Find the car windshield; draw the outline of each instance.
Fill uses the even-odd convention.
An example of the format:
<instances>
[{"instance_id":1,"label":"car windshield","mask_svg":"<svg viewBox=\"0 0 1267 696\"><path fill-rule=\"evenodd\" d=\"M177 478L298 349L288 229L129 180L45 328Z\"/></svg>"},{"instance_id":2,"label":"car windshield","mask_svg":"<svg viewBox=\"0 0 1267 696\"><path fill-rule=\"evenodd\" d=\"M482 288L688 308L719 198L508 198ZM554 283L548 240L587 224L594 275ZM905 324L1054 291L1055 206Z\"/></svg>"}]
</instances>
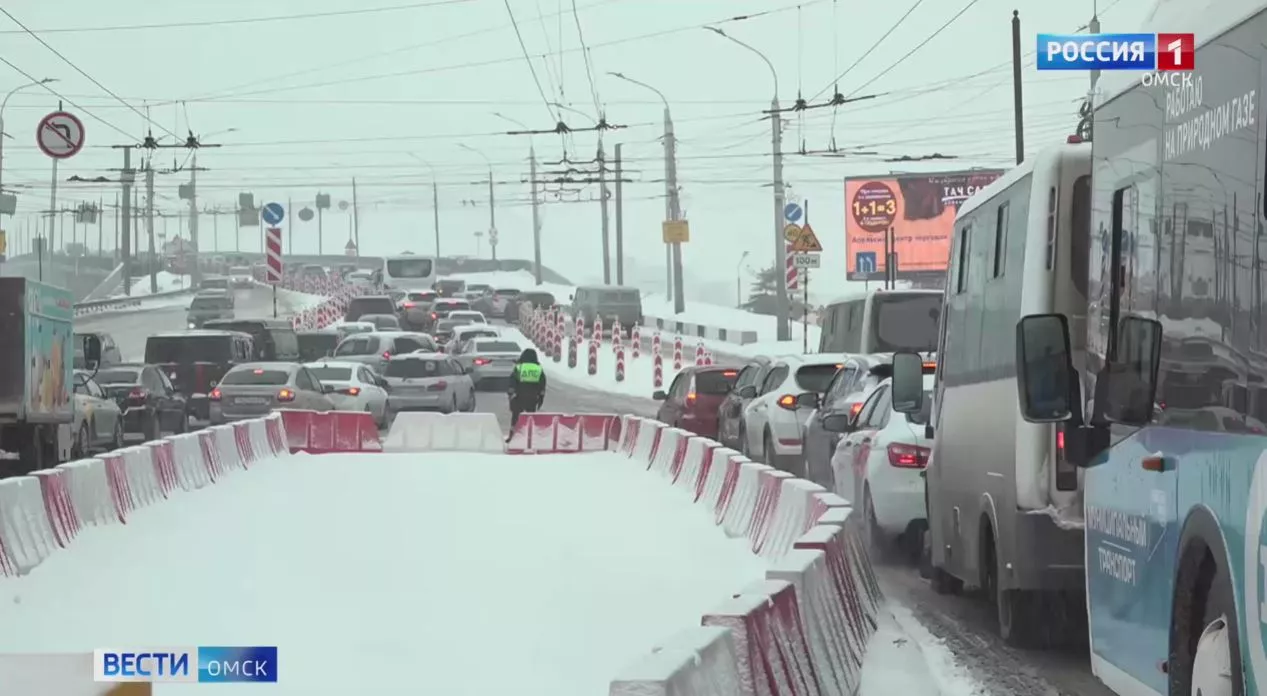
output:
<instances>
[{"instance_id":1,"label":"car windshield","mask_svg":"<svg viewBox=\"0 0 1267 696\"><path fill-rule=\"evenodd\" d=\"M485 318L481 313L466 311L455 311L450 314L450 317L455 320L461 319L469 322L484 323Z\"/></svg>"},{"instance_id":2,"label":"car windshield","mask_svg":"<svg viewBox=\"0 0 1267 696\"><path fill-rule=\"evenodd\" d=\"M497 289L494 294L501 297L514 297L520 295L521 291L517 289Z\"/></svg>"},{"instance_id":3,"label":"car windshield","mask_svg":"<svg viewBox=\"0 0 1267 696\"><path fill-rule=\"evenodd\" d=\"M227 373L221 381L221 385L286 385L289 381L290 373L285 371L255 368L235 369Z\"/></svg>"},{"instance_id":4,"label":"car windshield","mask_svg":"<svg viewBox=\"0 0 1267 696\"><path fill-rule=\"evenodd\" d=\"M399 321L394 315L364 315L362 318L373 323L377 328L382 329L399 328Z\"/></svg>"},{"instance_id":5,"label":"car windshield","mask_svg":"<svg viewBox=\"0 0 1267 696\"><path fill-rule=\"evenodd\" d=\"M443 361L431 359L415 359L393 360L388 363L384 373L386 377L409 378L424 378L445 376L448 372Z\"/></svg>"},{"instance_id":6,"label":"car windshield","mask_svg":"<svg viewBox=\"0 0 1267 696\"><path fill-rule=\"evenodd\" d=\"M134 384L138 382L139 378L139 370L131 369L121 369L116 368L99 370L93 379L100 385L123 384Z\"/></svg>"},{"instance_id":7,"label":"car windshield","mask_svg":"<svg viewBox=\"0 0 1267 696\"><path fill-rule=\"evenodd\" d=\"M445 332L450 333L457 327L467 325L470 320L452 319L448 319L437 322L436 329L439 332Z\"/></svg>"},{"instance_id":8,"label":"car windshield","mask_svg":"<svg viewBox=\"0 0 1267 696\"><path fill-rule=\"evenodd\" d=\"M355 314L359 316L363 316L369 314L391 314L394 310L394 304L390 297L373 297L371 298L357 298L352 300L349 304L348 314Z\"/></svg>"},{"instance_id":9,"label":"car windshield","mask_svg":"<svg viewBox=\"0 0 1267 696\"><path fill-rule=\"evenodd\" d=\"M190 306L190 310L226 309L232 306L229 298L222 296L204 296L202 297L195 297Z\"/></svg>"},{"instance_id":10,"label":"car windshield","mask_svg":"<svg viewBox=\"0 0 1267 696\"><path fill-rule=\"evenodd\" d=\"M796 381L799 387L807 392L824 393L835 374L841 366L833 363L827 364L801 366L796 373Z\"/></svg>"},{"instance_id":11,"label":"car windshield","mask_svg":"<svg viewBox=\"0 0 1267 696\"><path fill-rule=\"evenodd\" d=\"M700 394L713 395L724 395L728 393L738 377L738 370L723 370L721 371L714 371L700 372L695 375L695 391Z\"/></svg>"},{"instance_id":12,"label":"car windshield","mask_svg":"<svg viewBox=\"0 0 1267 696\"><path fill-rule=\"evenodd\" d=\"M161 336L151 337L146 341L145 362L149 364L186 363L204 362L213 363L228 362L232 360L232 341L228 335L219 336Z\"/></svg>"},{"instance_id":13,"label":"car windshield","mask_svg":"<svg viewBox=\"0 0 1267 696\"><path fill-rule=\"evenodd\" d=\"M231 276L250 276L251 272L250 268L246 267L232 267L229 272Z\"/></svg>"},{"instance_id":14,"label":"car windshield","mask_svg":"<svg viewBox=\"0 0 1267 696\"><path fill-rule=\"evenodd\" d=\"M439 295L433 291L424 291L422 292L409 292L407 295L407 300L415 302L427 302L432 301Z\"/></svg>"},{"instance_id":15,"label":"car windshield","mask_svg":"<svg viewBox=\"0 0 1267 696\"><path fill-rule=\"evenodd\" d=\"M926 352L937 351L939 320L943 298L935 293L909 294L877 295L874 300L875 312L874 328L876 343L873 352L886 353L903 351Z\"/></svg>"},{"instance_id":16,"label":"car windshield","mask_svg":"<svg viewBox=\"0 0 1267 696\"><path fill-rule=\"evenodd\" d=\"M203 289L228 289L228 281L224 278L211 278L203 280L200 286Z\"/></svg>"},{"instance_id":17,"label":"car windshield","mask_svg":"<svg viewBox=\"0 0 1267 696\"><path fill-rule=\"evenodd\" d=\"M440 312L448 313L470 309L470 303L463 301L444 301L436 303L434 307L435 311Z\"/></svg>"},{"instance_id":18,"label":"car windshield","mask_svg":"<svg viewBox=\"0 0 1267 696\"><path fill-rule=\"evenodd\" d=\"M352 376L352 372L351 368L347 368L323 366L308 366L309 372L318 379L322 381L349 381Z\"/></svg>"},{"instance_id":19,"label":"car windshield","mask_svg":"<svg viewBox=\"0 0 1267 696\"><path fill-rule=\"evenodd\" d=\"M517 353L521 350L517 343L506 341L480 341L475 344L475 352L482 353Z\"/></svg>"},{"instance_id":20,"label":"car windshield","mask_svg":"<svg viewBox=\"0 0 1267 696\"><path fill-rule=\"evenodd\" d=\"M297 335L300 355L305 359L311 359L323 356L334 350L338 342L338 335L331 333L306 333Z\"/></svg>"}]
</instances>

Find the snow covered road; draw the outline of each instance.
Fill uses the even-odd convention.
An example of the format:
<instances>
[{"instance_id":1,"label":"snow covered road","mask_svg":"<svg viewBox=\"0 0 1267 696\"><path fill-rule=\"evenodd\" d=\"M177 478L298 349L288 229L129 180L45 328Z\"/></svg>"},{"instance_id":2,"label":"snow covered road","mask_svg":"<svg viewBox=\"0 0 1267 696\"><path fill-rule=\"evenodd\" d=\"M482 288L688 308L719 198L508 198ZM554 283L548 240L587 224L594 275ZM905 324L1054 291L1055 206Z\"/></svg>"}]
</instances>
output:
<instances>
[{"instance_id":1,"label":"snow covered road","mask_svg":"<svg viewBox=\"0 0 1267 696\"><path fill-rule=\"evenodd\" d=\"M338 693L561 696L604 693L614 673L663 637L692 624L727 594L762 577L766 565L740 541L725 538L702 509L616 454L516 457L467 454L298 456L251 469L172 503L142 510L125 525L87 530L72 551L54 555L28 576L0 584L0 652L72 652L111 646L182 645L279 645L279 694Z\"/></svg>"}]
</instances>

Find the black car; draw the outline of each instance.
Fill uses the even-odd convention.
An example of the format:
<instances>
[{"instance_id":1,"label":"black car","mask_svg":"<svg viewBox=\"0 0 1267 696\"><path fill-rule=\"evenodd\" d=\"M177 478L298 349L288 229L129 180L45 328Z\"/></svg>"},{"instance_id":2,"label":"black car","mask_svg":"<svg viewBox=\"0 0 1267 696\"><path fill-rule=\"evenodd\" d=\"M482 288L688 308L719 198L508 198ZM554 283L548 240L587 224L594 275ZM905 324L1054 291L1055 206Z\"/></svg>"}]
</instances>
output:
<instances>
[{"instance_id":1,"label":"black car","mask_svg":"<svg viewBox=\"0 0 1267 696\"><path fill-rule=\"evenodd\" d=\"M144 359L147 364L159 367L175 388L188 399L189 409L197 419L209 420L209 394L218 384L219 379L236 364L251 361L255 353L254 340L249 334L227 331L194 330L184 332L153 335L147 339Z\"/></svg>"},{"instance_id":2,"label":"black car","mask_svg":"<svg viewBox=\"0 0 1267 696\"><path fill-rule=\"evenodd\" d=\"M136 364L120 364L101 369L96 374L95 379L107 396L117 403L122 414L125 433L142 434L147 441L158 439L165 433L187 433L189 411L186 397L177 392L165 374L157 366Z\"/></svg>"},{"instance_id":3,"label":"black car","mask_svg":"<svg viewBox=\"0 0 1267 696\"><path fill-rule=\"evenodd\" d=\"M396 314L397 301L387 295L380 296L367 296L355 297L349 301L344 317L344 321L358 321L361 316L369 314L387 314L392 315Z\"/></svg>"},{"instance_id":4,"label":"black car","mask_svg":"<svg viewBox=\"0 0 1267 696\"><path fill-rule=\"evenodd\" d=\"M279 361L283 362L299 360L299 344L292 324L287 320L267 318L269 319L238 319L210 320L204 323L204 329L245 333L252 337L254 354L251 359L255 361Z\"/></svg>"},{"instance_id":5,"label":"black car","mask_svg":"<svg viewBox=\"0 0 1267 696\"><path fill-rule=\"evenodd\" d=\"M309 362L321 359L332 355L340 338L337 332L329 330L314 330L312 331L301 331L296 333L299 346L299 353L301 362Z\"/></svg>"},{"instance_id":6,"label":"black car","mask_svg":"<svg viewBox=\"0 0 1267 696\"><path fill-rule=\"evenodd\" d=\"M509 323L516 323L519 319L520 306L527 301L535 309L548 310L557 306L557 299L549 292L529 291L521 294L517 301L513 301L508 304L504 312L504 319Z\"/></svg>"}]
</instances>

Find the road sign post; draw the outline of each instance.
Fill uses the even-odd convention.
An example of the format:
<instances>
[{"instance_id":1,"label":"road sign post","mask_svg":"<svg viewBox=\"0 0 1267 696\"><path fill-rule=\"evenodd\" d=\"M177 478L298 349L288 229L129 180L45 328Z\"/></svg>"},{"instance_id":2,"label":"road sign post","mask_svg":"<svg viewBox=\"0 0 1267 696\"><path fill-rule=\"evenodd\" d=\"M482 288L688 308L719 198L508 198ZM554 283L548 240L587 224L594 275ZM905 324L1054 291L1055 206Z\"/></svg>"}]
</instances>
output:
<instances>
[{"instance_id":1,"label":"road sign post","mask_svg":"<svg viewBox=\"0 0 1267 696\"><path fill-rule=\"evenodd\" d=\"M282 257L282 231L280 227L270 226L266 231L266 238L265 242L266 251L267 275L266 279L273 289L273 311L274 317L278 317L277 302L277 289L281 282L283 266Z\"/></svg>"}]
</instances>

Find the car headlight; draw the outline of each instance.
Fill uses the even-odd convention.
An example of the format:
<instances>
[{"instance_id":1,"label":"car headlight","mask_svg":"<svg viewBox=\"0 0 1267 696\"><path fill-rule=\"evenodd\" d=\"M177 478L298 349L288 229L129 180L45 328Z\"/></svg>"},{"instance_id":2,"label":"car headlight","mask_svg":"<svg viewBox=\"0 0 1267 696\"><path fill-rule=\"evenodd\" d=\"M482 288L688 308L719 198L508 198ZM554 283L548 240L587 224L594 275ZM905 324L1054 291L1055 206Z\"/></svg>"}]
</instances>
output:
<instances>
[{"instance_id":1,"label":"car headlight","mask_svg":"<svg viewBox=\"0 0 1267 696\"><path fill-rule=\"evenodd\" d=\"M188 324L188 328L192 329L196 328L196 324L193 322L189 322Z\"/></svg>"}]
</instances>

